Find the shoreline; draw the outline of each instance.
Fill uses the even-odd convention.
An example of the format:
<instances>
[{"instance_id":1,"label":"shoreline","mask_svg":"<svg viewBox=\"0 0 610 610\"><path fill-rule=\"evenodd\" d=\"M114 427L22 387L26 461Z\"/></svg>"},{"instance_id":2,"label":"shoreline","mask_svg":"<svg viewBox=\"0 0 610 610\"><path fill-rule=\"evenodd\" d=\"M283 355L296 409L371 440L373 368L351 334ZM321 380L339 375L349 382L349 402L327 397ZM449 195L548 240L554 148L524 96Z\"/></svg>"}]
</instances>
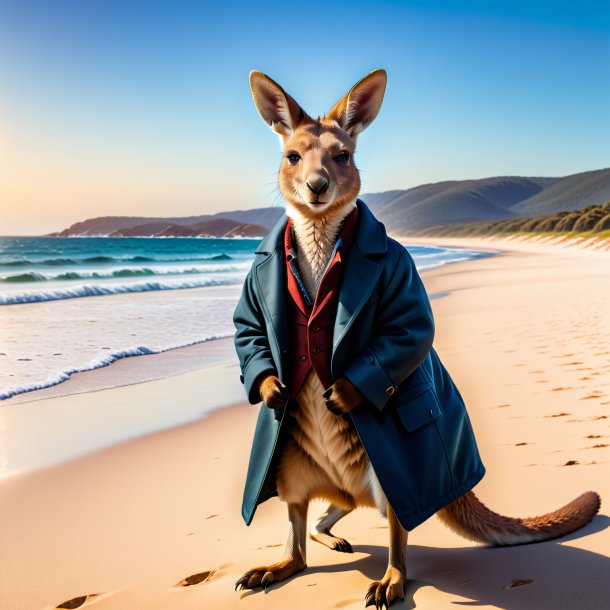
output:
<instances>
[{"instance_id":1,"label":"shoreline","mask_svg":"<svg viewBox=\"0 0 610 610\"><path fill-rule=\"evenodd\" d=\"M499 249L503 251L526 252L545 254L560 252L580 253L585 256L592 255L608 257L610 250L610 238L588 238L538 234L532 235L513 235L506 236L466 237L423 237L407 236L400 237L401 241L411 240L412 244L422 244L455 247L469 247L479 249Z\"/></svg>"},{"instance_id":2,"label":"shoreline","mask_svg":"<svg viewBox=\"0 0 610 610\"><path fill-rule=\"evenodd\" d=\"M214 366L235 364L237 360L234 354L232 337L223 337L215 339L206 340L191 345L172 348L156 353L129 356L114 360L106 365L74 373L66 380L43 388L22 392L0 401L0 410L3 406L27 403L41 400L122 387L166 378L196 370L203 370Z\"/></svg>"}]
</instances>

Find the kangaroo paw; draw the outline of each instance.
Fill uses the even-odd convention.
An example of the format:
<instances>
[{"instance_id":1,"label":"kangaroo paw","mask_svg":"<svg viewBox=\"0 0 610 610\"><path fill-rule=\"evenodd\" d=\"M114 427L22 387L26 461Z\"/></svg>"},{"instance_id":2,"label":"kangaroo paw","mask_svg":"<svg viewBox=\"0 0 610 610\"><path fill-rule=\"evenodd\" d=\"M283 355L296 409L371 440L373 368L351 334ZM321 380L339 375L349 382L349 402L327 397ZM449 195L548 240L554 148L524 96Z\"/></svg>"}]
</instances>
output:
<instances>
[{"instance_id":1,"label":"kangaroo paw","mask_svg":"<svg viewBox=\"0 0 610 610\"><path fill-rule=\"evenodd\" d=\"M404 599L404 592L405 576L396 568L389 566L386 573L381 581L373 581L370 585L365 598L365 607L372 606L379 610L383 608L384 606L388 608L393 605L396 601Z\"/></svg>"},{"instance_id":2,"label":"kangaroo paw","mask_svg":"<svg viewBox=\"0 0 610 610\"><path fill-rule=\"evenodd\" d=\"M338 552L352 553L353 551L351 544L347 540L335 536L329 532L311 532L309 535L310 538L324 545L333 550L340 551Z\"/></svg>"},{"instance_id":3,"label":"kangaroo paw","mask_svg":"<svg viewBox=\"0 0 610 610\"><path fill-rule=\"evenodd\" d=\"M262 588L266 589L272 584L286 579L296 573L305 569L306 565L303 561L293 558L287 558L269 566L256 567L246 572L235 584L235 590Z\"/></svg>"}]
</instances>

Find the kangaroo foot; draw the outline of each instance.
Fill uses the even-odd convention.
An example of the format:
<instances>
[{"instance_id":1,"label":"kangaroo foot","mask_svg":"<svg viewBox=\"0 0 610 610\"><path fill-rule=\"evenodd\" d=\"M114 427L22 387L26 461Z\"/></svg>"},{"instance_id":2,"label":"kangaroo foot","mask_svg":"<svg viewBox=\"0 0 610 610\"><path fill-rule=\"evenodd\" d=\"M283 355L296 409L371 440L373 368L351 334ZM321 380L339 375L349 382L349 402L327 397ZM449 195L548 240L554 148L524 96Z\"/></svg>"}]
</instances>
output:
<instances>
[{"instance_id":1,"label":"kangaroo foot","mask_svg":"<svg viewBox=\"0 0 610 610\"><path fill-rule=\"evenodd\" d=\"M286 579L294 574L307 568L305 562L295 558L289 557L283 559L276 563L269 566L256 567L248 571L235 583L235 590L248 589L252 589L260 587L265 589L272 584Z\"/></svg>"},{"instance_id":2,"label":"kangaroo foot","mask_svg":"<svg viewBox=\"0 0 610 610\"><path fill-rule=\"evenodd\" d=\"M384 606L388 608L393 605L395 601L404 599L404 592L405 576L401 571L389 565L386 573L381 581L373 581L370 585L365 598L365 607L374 606L379 610L383 608Z\"/></svg>"},{"instance_id":3,"label":"kangaroo foot","mask_svg":"<svg viewBox=\"0 0 610 610\"><path fill-rule=\"evenodd\" d=\"M333 550L341 552L352 553L353 551L351 544L346 540L333 535L329 532L315 532L311 531L309 535L310 538L324 545Z\"/></svg>"},{"instance_id":4,"label":"kangaroo foot","mask_svg":"<svg viewBox=\"0 0 610 610\"><path fill-rule=\"evenodd\" d=\"M333 535L330 530L339 520L353 510L340 508L332 504L330 504L324 514L318 519L309 532L309 537L333 550L343 552L352 553L353 551L350 543L346 540Z\"/></svg>"}]
</instances>

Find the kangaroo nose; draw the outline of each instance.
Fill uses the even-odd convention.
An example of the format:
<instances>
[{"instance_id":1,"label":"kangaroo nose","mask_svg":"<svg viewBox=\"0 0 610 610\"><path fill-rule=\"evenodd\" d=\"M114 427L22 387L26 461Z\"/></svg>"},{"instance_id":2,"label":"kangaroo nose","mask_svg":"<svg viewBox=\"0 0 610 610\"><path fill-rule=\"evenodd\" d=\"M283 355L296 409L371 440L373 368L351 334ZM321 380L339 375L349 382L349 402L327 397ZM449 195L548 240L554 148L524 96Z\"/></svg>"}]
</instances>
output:
<instances>
[{"instance_id":1,"label":"kangaroo nose","mask_svg":"<svg viewBox=\"0 0 610 610\"><path fill-rule=\"evenodd\" d=\"M307 179L306 184L310 191L317 195L323 194L327 191L328 187L328 180L321 176L314 179Z\"/></svg>"}]
</instances>

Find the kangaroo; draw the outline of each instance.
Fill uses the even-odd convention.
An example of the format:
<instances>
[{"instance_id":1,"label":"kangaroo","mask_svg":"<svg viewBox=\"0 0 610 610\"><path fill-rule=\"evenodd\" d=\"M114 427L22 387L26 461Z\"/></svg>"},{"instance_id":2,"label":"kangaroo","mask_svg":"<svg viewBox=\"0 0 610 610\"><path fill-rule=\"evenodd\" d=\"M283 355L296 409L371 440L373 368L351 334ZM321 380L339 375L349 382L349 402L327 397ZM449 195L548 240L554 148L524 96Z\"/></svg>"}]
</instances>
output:
<instances>
[{"instance_id":1,"label":"kangaroo","mask_svg":"<svg viewBox=\"0 0 610 610\"><path fill-rule=\"evenodd\" d=\"M351 543L332 534L333 525L356 507L377 507L389 522L389 560L387 569L381 580L371 582L365 596L365 606L388 607L404 597L408 531L402 526L384 493L350 416L356 408L370 408L363 393L345 377L333 380L332 387L326 387L312 367L292 401L287 436L280 446L274 474L278 495L288 505L289 535L284 554L278 562L249 569L236 583L236 589L266 588L306 568L307 511L310 500L321 497L331 503L309 531L309 538L337 551L352 552ZM296 261L304 294L312 296L316 294L336 252L340 236L356 206L361 183L354 157L357 136L374 120L380 109L386 86L386 71L375 70L362 79L322 117L312 118L272 79L257 70L250 73L250 84L257 111L280 139L284 156L279 171L279 184L295 239ZM516 545L546 540L566 534L588 523L600 508L600 497L594 492L584 493L561 509L536 518L508 518L495 513L482 504L470 490L436 512L447 526L467 539L490 545ZM263 370L253 384L266 409L281 409L290 397L290 391L273 370ZM390 395L396 389L391 385L387 390Z\"/></svg>"}]
</instances>

